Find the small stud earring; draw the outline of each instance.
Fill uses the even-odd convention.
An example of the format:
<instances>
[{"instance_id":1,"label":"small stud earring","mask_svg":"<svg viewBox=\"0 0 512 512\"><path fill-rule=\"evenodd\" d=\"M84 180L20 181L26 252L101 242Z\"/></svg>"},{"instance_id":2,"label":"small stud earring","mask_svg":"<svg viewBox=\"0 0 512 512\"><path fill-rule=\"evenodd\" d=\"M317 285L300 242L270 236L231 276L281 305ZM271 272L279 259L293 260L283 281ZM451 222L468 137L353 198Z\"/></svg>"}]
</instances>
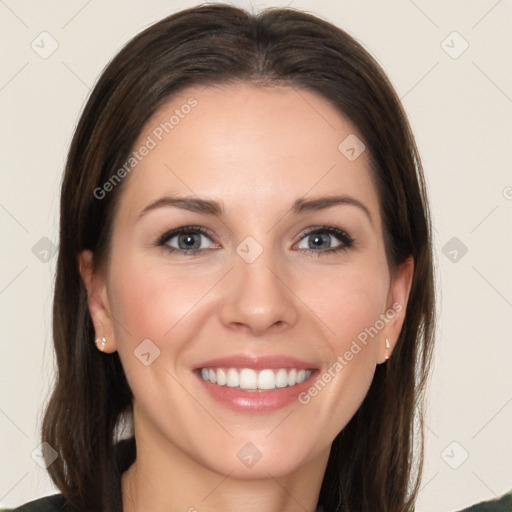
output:
<instances>
[{"instance_id":1,"label":"small stud earring","mask_svg":"<svg viewBox=\"0 0 512 512\"><path fill-rule=\"evenodd\" d=\"M104 351L104 348L107 342L106 336L101 338L97 338L95 341L96 345L98 346L98 344L101 340L101 347L98 347L100 349L98 350Z\"/></svg>"},{"instance_id":2,"label":"small stud earring","mask_svg":"<svg viewBox=\"0 0 512 512\"><path fill-rule=\"evenodd\" d=\"M389 351L391 347L390 345L389 338L386 338L386 354L385 359L387 360L389 359L389 355L388 351Z\"/></svg>"}]
</instances>

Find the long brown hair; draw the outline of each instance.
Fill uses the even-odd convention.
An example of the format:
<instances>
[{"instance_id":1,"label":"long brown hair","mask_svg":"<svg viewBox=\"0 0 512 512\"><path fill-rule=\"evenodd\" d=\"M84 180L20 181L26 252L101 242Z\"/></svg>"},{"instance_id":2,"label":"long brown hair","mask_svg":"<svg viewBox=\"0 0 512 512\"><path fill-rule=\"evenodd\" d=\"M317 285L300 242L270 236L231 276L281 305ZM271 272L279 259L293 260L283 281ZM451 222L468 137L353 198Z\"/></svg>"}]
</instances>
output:
<instances>
[{"instance_id":1,"label":"long brown hair","mask_svg":"<svg viewBox=\"0 0 512 512\"><path fill-rule=\"evenodd\" d=\"M77 254L86 249L93 251L95 268L100 269L108 259L112 220L125 181L100 199L94 191L108 181L126 161L147 119L170 97L188 86L224 84L245 81L261 86L286 85L316 93L327 100L356 126L370 155L372 172L378 192L390 271L412 254L415 263L413 280L403 328L390 360L378 366L368 393L358 411L334 440L318 502L326 512L335 512L340 499L346 512L412 512L417 495L423 460L423 397L432 354L435 311L430 217L420 158L406 117L396 93L378 64L356 40L330 23L305 12L284 8L272 8L255 15L229 5L215 4L183 10L156 23L132 39L107 66L93 90L80 119L70 147L62 186L60 220L60 241L54 297L53 332L57 366L55 386L44 417L42 436L60 455L48 468L51 478L67 500L80 510L122 512L120 477L123 468L116 465L115 454L119 425L131 418L133 398L117 353L105 354L96 350L86 291L77 268Z\"/></svg>"}]
</instances>

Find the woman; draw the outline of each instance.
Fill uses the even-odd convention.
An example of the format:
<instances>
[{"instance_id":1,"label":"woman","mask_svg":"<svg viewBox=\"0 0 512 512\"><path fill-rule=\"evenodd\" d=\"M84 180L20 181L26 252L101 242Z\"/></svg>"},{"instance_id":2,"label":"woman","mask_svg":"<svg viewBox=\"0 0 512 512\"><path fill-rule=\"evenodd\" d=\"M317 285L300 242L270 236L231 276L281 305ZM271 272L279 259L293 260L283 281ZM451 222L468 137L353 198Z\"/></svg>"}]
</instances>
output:
<instances>
[{"instance_id":1,"label":"woman","mask_svg":"<svg viewBox=\"0 0 512 512\"><path fill-rule=\"evenodd\" d=\"M59 454L47 469L61 494L29 504L19 510L131 511L220 510L390 512L414 510L423 457L423 431L413 421L422 418L422 398L431 360L434 326L434 295L429 212L420 160L401 104L380 67L358 43L338 28L311 15L288 9L269 10L255 16L220 3L186 10L162 20L134 38L106 68L86 105L71 145L62 187L60 244L54 301L54 339L58 368L56 385L43 422L42 438Z\"/></svg>"}]
</instances>

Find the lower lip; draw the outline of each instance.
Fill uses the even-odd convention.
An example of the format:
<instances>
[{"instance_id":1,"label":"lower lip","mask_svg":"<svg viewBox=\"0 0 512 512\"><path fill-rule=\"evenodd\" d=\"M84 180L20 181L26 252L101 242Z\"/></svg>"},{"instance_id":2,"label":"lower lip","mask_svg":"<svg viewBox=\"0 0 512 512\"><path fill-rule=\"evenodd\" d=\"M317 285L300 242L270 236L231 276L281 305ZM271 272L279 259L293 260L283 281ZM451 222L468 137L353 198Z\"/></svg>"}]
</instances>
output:
<instances>
[{"instance_id":1,"label":"lower lip","mask_svg":"<svg viewBox=\"0 0 512 512\"><path fill-rule=\"evenodd\" d=\"M270 390L256 391L247 391L229 387L225 385L220 386L204 380L198 373L194 372L206 390L214 400L236 411L256 412L259 411L265 412L278 410L287 406L294 402L298 401L298 395L308 389L316 375L318 371L314 370L309 378L302 383L292 386Z\"/></svg>"}]
</instances>

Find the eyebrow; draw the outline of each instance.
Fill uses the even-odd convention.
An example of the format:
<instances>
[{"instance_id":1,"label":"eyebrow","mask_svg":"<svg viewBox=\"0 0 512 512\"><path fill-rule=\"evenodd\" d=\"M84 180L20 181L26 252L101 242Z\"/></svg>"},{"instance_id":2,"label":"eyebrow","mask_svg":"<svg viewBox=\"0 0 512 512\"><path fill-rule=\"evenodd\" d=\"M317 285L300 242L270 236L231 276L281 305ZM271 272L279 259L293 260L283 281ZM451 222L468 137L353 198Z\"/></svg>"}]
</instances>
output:
<instances>
[{"instance_id":1,"label":"eyebrow","mask_svg":"<svg viewBox=\"0 0 512 512\"><path fill-rule=\"evenodd\" d=\"M169 197L165 196L158 199L146 206L139 214L139 219L150 211L164 207L172 207L194 212L211 215L218 217L222 217L225 211L222 203L212 200L203 198L187 196L183 197ZM313 211L323 210L338 205L349 205L357 207L365 213L373 226L373 220L369 209L359 200L350 196L324 196L308 199L300 198L295 201L290 209L291 213L296 215Z\"/></svg>"}]
</instances>

